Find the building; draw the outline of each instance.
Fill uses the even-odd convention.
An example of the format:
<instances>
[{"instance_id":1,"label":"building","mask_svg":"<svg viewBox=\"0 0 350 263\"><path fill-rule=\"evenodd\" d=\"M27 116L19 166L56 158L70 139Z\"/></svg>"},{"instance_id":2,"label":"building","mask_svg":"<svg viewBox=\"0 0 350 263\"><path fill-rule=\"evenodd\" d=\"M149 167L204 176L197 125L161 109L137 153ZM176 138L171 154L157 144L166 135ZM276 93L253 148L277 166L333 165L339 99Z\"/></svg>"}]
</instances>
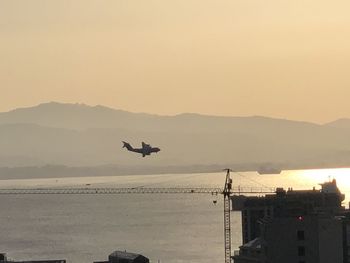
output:
<instances>
[{"instance_id":1,"label":"building","mask_svg":"<svg viewBox=\"0 0 350 263\"><path fill-rule=\"evenodd\" d=\"M66 263L66 260L37 260L21 261L9 260L6 255L6 253L0 253L0 263Z\"/></svg>"},{"instance_id":2,"label":"building","mask_svg":"<svg viewBox=\"0 0 350 263\"><path fill-rule=\"evenodd\" d=\"M0 263L66 263L66 260L37 260L21 261L9 260L7 257L6 253L0 253Z\"/></svg>"},{"instance_id":3,"label":"building","mask_svg":"<svg viewBox=\"0 0 350 263\"><path fill-rule=\"evenodd\" d=\"M350 219L349 212L341 205L344 198L337 187L335 180L322 184L321 190L296 190L278 188L275 194L267 195L263 197L249 197L241 196L232 198L233 208L242 212L242 234L243 244L233 257L235 263L293 263L348 263L348 244L350 229Z\"/></svg>"},{"instance_id":4,"label":"building","mask_svg":"<svg viewBox=\"0 0 350 263\"><path fill-rule=\"evenodd\" d=\"M94 262L95 263L149 263L149 259L139 254L127 252L125 251L116 251L109 255L109 257L108 261L104 261Z\"/></svg>"},{"instance_id":5,"label":"building","mask_svg":"<svg viewBox=\"0 0 350 263\"><path fill-rule=\"evenodd\" d=\"M93 263L149 263L149 259L139 254L127 252L125 251L116 251L112 253L108 256L108 261L96 261ZM66 263L66 260L37 260L21 261L17 261L8 259L6 253L0 253L0 263Z\"/></svg>"}]
</instances>

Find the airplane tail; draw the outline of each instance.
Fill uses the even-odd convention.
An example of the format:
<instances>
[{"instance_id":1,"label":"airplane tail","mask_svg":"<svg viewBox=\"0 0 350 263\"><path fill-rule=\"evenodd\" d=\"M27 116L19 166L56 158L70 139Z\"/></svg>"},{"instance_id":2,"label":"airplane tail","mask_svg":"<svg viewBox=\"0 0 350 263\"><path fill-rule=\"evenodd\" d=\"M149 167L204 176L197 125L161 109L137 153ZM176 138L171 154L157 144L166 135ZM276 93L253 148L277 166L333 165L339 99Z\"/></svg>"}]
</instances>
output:
<instances>
[{"instance_id":1,"label":"airplane tail","mask_svg":"<svg viewBox=\"0 0 350 263\"><path fill-rule=\"evenodd\" d=\"M123 143L123 147L121 148L126 148L130 151L131 150L133 150L133 148L129 143L122 141Z\"/></svg>"}]
</instances>

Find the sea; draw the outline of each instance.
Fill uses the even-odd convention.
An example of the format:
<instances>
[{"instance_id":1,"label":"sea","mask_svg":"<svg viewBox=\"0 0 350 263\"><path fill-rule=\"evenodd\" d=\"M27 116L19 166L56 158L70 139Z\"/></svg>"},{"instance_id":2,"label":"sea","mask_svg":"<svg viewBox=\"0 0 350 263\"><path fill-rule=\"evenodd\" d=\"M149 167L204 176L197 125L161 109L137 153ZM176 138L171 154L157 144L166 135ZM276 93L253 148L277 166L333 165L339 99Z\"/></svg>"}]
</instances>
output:
<instances>
[{"instance_id":1,"label":"sea","mask_svg":"<svg viewBox=\"0 0 350 263\"><path fill-rule=\"evenodd\" d=\"M107 260L109 254L116 250L139 253L149 258L151 262L178 263L186 262L203 263L224 262L223 204L223 196L208 194L118 194L112 195L92 194L67 195L63 194L0 195L0 252L7 253L8 257L16 260L65 259L69 262L80 263ZM0 188L43 188L52 187L56 188L141 187L151 188L188 187L223 187L226 173L221 171L216 173L146 175L95 177L0 180ZM261 175L255 172L231 172L234 187L261 189L280 187L298 189L320 189L320 183L335 179L339 188L346 196L344 206L348 207L350 196L350 168L332 169L284 171L280 174L267 174ZM241 244L241 216L239 212L231 212L232 250L237 250Z\"/></svg>"}]
</instances>

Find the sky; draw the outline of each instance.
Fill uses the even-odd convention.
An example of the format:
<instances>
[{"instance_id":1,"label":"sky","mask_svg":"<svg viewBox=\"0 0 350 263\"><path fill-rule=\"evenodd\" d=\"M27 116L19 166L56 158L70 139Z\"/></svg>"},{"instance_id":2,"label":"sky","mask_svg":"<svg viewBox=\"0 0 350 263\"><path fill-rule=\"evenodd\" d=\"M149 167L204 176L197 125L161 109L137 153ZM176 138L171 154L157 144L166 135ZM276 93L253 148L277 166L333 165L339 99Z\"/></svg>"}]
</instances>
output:
<instances>
[{"instance_id":1,"label":"sky","mask_svg":"<svg viewBox=\"0 0 350 263\"><path fill-rule=\"evenodd\" d=\"M350 117L350 28L350 0L197 0L49 0L0 0L0 112L51 101L106 105L115 108L136 112L143 112L168 115L190 112L214 115L237 116L258 115L323 123L345 117Z\"/></svg>"}]
</instances>

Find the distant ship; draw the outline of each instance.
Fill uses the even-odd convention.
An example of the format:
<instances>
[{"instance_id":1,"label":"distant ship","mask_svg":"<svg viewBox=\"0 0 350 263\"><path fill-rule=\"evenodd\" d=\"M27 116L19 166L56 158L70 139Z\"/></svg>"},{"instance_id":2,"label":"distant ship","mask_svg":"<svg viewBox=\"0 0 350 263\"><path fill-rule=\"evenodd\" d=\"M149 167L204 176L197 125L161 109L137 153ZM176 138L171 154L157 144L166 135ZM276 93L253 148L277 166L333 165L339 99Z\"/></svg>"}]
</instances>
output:
<instances>
[{"instance_id":1,"label":"distant ship","mask_svg":"<svg viewBox=\"0 0 350 263\"><path fill-rule=\"evenodd\" d=\"M260 174L279 174L283 171L281 169L274 167L262 167L260 168L256 171Z\"/></svg>"}]
</instances>

